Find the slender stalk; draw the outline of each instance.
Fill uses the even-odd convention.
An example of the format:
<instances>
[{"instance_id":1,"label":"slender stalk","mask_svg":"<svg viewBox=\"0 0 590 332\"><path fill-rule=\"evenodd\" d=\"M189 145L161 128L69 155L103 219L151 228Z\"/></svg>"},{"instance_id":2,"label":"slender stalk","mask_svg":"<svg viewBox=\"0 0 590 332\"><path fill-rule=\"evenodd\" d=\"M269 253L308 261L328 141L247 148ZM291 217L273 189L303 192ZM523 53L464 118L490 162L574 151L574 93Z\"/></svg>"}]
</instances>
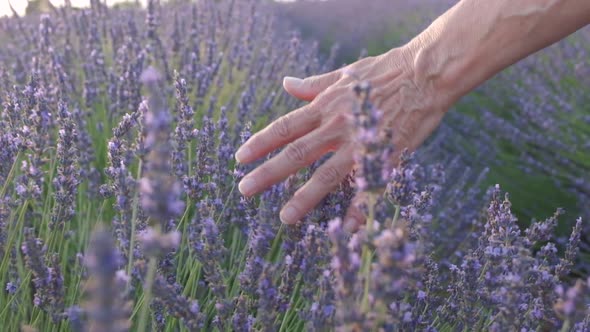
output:
<instances>
[{"instance_id":1,"label":"slender stalk","mask_svg":"<svg viewBox=\"0 0 590 332\"><path fill-rule=\"evenodd\" d=\"M302 283L300 278L299 280L299 277L296 281L296 285L291 297L290 303L292 304L289 309L284 314L279 328L279 332L284 330L288 327L287 320L293 316L294 314L298 312L298 311L293 308L295 308L297 303L295 300L296 297L299 293L300 288Z\"/></svg>"},{"instance_id":2,"label":"slender stalk","mask_svg":"<svg viewBox=\"0 0 590 332\"><path fill-rule=\"evenodd\" d=\"M14 161L8 174L5 182L2 186L2 188L0 191L0 197L4 197L6 193L8 187L16 171L18 161L21 155L21 152L19 151L14 159Z\"/></svg>"},{"instance_id":3,"label":"slender stalk","mask_svg":"<svg viewBox=\"0 0 590 332\"><path fill-rule=\"evenodd\" d=\"M10 255L9 253L13 245L18 245L20 239L22 239L23 229L25 222L25 214L28 208L30 203L28 199L26 199L20 209L17 218L18 218L16 223L12 222L12 217L9 226L7 234L9 234L7 242L5 246L5 250L6 254L2 258L0 266L0 271L7 271L10 259ZM0 276L3 286L5 281L3 276L7 273L2 273ZM14 225L16 229L12 227Z\"/></svg>"},{"instance_id":4,"label":"slender stalk","mask_svg":"<svg viewBox=\"0 0 590 332\"><path fill-rule=\"evenodd\" d=\"M132 213L131 220L131 230L128 257L127 275L131 276L132 272L133 264L133 251L135 242L136 224L137 215L138 211L139 199L139 193L136 189L134 196ZM138 168L137 173L136 179L141 179L142 164L142 160L139 160ZM126 291L129 291L131 281L130 277L126 287Z\"/></svg>"},{"instance_id":5,"label":"slender stalk","mask_svg":"<svg viewBox=\"0 0 590 332\"><path fill-rule=\"evenodd\" d=\"M560 328L560 332L564 332L569 331L571 326L570 319L568 319L570 318L566 319L561 329Z\"/></svg>"},{"instance_id":6,"label":"slender stalk","mask_svg":"<svg viewBox=\"0 0 590 332\"><path fill-rule=\"evenodd\" d=\"M399 218L400 211L401 209L400 205L395 205L395 209L394 216L392 220L391 227L392 229L395 228L397 221Z\"/></svg>"},{"instance_id":7,"label":"slender stalk","mask_svg":"<svg viewBox=\"0 0 590 332\"><path fill-rule=\"evenodd\" d=\"M216 224L219 224L219 222L225 211L227 206L229 205L229 199L233 197L232 195L236 186L235 187L235 183L234 183L223 205L223 207L216 220Z\"/></svg>"},{"instance_id":8,"label":"slender stalk","mask_svg":"<svg viewBox=\"0 0 590 332\"><path fill-rule=\"evenodd\" d=\"M157 266L157 258L155 255L150 257L148 264L148 268L146 274L146 279L143 290L144 295L143 300L143 304L141 308L140 316L139 321L139 326L137 331L142 332L146 331L147 322L150 309L149 307L151 302L152 297L153 287ZM161 225L159 222L155 222L153 227L155 232L161 232Z\"/></svg>"},{"instance_id":9,"label":"slender stalk","mask_svg":"<svg viewBox=\"0 0 590 332\"><path fill-rule=\"evenodd\" d=\"M144 302L142 306L140 314L138 332L145 332L147 324L149 310L149 306L151 301L152 295L152 289L155 277L155 274L157 265L157 261L156 257L151 257L148 264L148 268L144 290Z\"/></svg>"},{"instance_id":10,"label":"slender stalk","mask_svg":"<svg viewBox=\"0 0 590 332\"><path fill-rule=\"evenodd\" d=\"M375 209L375 198L374 194L370 193L368 195L368 214L366 230L367 241L364 244L362 250L362 261L363 267L362 274L364 278L364 287L363 296L361 304L361 310L363 313L367 313L369 309L369 302L368 304L369 294L370 279L371 267L372 255L370 247L370 244L373 233L373 229Z\"/></svg>"}]
</instances>

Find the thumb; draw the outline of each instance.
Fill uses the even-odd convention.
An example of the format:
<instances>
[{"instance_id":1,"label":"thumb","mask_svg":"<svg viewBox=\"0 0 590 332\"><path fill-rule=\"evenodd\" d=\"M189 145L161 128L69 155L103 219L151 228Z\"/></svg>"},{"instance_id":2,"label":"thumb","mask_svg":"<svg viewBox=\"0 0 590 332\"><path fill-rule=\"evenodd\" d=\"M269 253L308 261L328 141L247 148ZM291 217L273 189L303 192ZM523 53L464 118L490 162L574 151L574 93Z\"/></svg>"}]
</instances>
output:
<instances>
[{"instance_id":1,"label":"thumb","mask_svg":"<svg viewBox=\"0 0 590 332\"><path fill-rule=\"evenodd\" d=\"M307 101L312 101L318 95L341 78L341 71L334 71L325 74L309 77L302 79L286 76L283 81L283 87L289 94L299 99Z\"/></svg>"}]
</instances>

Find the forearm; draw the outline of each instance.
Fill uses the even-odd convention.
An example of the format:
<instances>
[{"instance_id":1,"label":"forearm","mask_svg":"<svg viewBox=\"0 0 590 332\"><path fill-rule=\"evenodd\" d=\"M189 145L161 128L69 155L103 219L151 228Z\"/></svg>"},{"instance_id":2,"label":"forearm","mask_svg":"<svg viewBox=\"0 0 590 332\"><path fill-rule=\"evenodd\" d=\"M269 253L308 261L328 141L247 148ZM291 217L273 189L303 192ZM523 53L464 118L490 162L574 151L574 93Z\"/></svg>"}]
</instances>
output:
<instances>
[{"instance_id":1,"label":"forearm","mask_svg":"<svg viewBox=\"0 0 590 332\"><path fill-rule=\"evenodd\" d=\"M500 71L521 59L563 38L590 23L590 0L462 0L438 19L422 33L406 45L415 69L415 79L418 84L424 84L424 89L432 89L441 95L442 102L451 104L476 87Z\"/></svg>"}]
</instances>

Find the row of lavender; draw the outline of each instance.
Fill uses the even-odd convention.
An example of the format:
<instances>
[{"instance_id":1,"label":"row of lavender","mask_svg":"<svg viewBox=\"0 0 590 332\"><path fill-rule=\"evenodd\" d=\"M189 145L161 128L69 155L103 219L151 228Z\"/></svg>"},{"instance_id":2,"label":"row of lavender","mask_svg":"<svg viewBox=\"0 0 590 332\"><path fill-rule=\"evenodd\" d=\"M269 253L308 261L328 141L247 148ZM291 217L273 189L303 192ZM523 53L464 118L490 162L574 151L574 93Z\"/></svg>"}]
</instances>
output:
<instances>
[{"instance_id":1,"label":"row of lavender","mask_svg":"<svg viewBox=\"0 0 590 332\"><path fill-rule=\"evenodd\" d=\"M351 236L342 230L340 218L356 189L347 181L297 226L280 226L278 209L320 164L315 164L253 200L240 197L235 184L250 169L233 163L233 151L259 127L299 105L280 91L279 82L285 74L302 77L332 68L334 59L318 60L317 46L275 32L274 17L264 2L252 1L201 1L194 5L161 6L151 0L147 9L108 9L95 0L89 10L62 9L50 15L2 20L2 93L0 175L0 316L7 330L18 330L22 325L42 331L63 330L97 331L154 330L365 330L514 329L559 328L585 331L590 323L587 304L588 281L567 279L576 258L582 223L578 220L562 258L558 257L552 237L559 213L521 233L507 201L497 186L484 193L478 189L487 172L466 170L462 157L445 152L451 130L434 138L417 157L407 156L390 177L385 196L375 198L368 229ZM357 110L362 114L374 111L367 99Z\"/></svg>"},{"instance_id":2,"label":"row of lavender","mask_svg":"<svg viewBox=\"0 0 590 332\"><path fill-rule=\"evenodd\" d=\"M516 64L479 88L459 103L457 112L451 113L445 124L452 128L457 141L469 139L471 146L463 150L447 146L451 150L460 153L477 155L474 167L490 167L495 170L494 180L507 184L506 189L518 196L520 214L529 216L560 207L565 207L568 216L580 215L585 217L590 216L590 191L588 174L590 170L590 119L587 106L590 101L588 76L590 67L590 28L584 28L572 36ZM584 222L581 242L582 258L577 270L587 275L590 270L590 224ZM558 229L560 234L565 234L563 224Z\"/></svg>"}]
</instances>

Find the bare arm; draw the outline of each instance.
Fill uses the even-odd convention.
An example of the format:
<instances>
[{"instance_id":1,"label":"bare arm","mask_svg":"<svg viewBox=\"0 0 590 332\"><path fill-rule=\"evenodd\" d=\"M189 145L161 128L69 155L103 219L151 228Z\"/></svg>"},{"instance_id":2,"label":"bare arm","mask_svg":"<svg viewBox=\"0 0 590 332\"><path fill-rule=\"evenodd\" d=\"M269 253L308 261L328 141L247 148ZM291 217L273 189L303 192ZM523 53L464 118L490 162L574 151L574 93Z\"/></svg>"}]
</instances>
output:
<instances>
[{"instance_id":1,"label":"bare arm","mask_svg":"<svg viewBox=\"0 0 590 332\"><path fill-rule=\"evenodd\" d=\"M448 94L452 103L492 76L521 59L567 36L590 23L590 1L586 0L463 0L437 19L429 27L406 46L411 50L417 80L431 86L435 90Z\"/></svg>"},{"instance_id":2,"label":"bare arm","mask_svg":"<svg viewBox=\"0 0 590 332\"><path fill-rule=\"evenodd\" d=\"M384 113L382 126L393 128L393 143L398 152L406 148L415 149L433 132L448 109L465 94L506 67L534 52L572 33L590 22L590 0L463 0L440 17L423 32L403 47L396 48L382 55L363 59L344 68L325 74L302 79L286 77L283 85L289 94L311 103L278 119L256 134L237 151L236 158L244 164L263 157L278 148L285 147L282 152L254 170L243 179L238 188L245 195L250 196L260 192L313 162L331 150L335 154L316 171L310 180L297 191L281 212L281 220L286 223L294 223L317 205L329 192L333 191L349 172L355 167L353 157L356 143L352 134L353 125L348 119L352 87L356 82L347 72L371 83L374 102ZM356 196L347 213L345 227L354 230L366 220L356 204L364 200L362 193Z\"/></svg>"}]
</instances>

